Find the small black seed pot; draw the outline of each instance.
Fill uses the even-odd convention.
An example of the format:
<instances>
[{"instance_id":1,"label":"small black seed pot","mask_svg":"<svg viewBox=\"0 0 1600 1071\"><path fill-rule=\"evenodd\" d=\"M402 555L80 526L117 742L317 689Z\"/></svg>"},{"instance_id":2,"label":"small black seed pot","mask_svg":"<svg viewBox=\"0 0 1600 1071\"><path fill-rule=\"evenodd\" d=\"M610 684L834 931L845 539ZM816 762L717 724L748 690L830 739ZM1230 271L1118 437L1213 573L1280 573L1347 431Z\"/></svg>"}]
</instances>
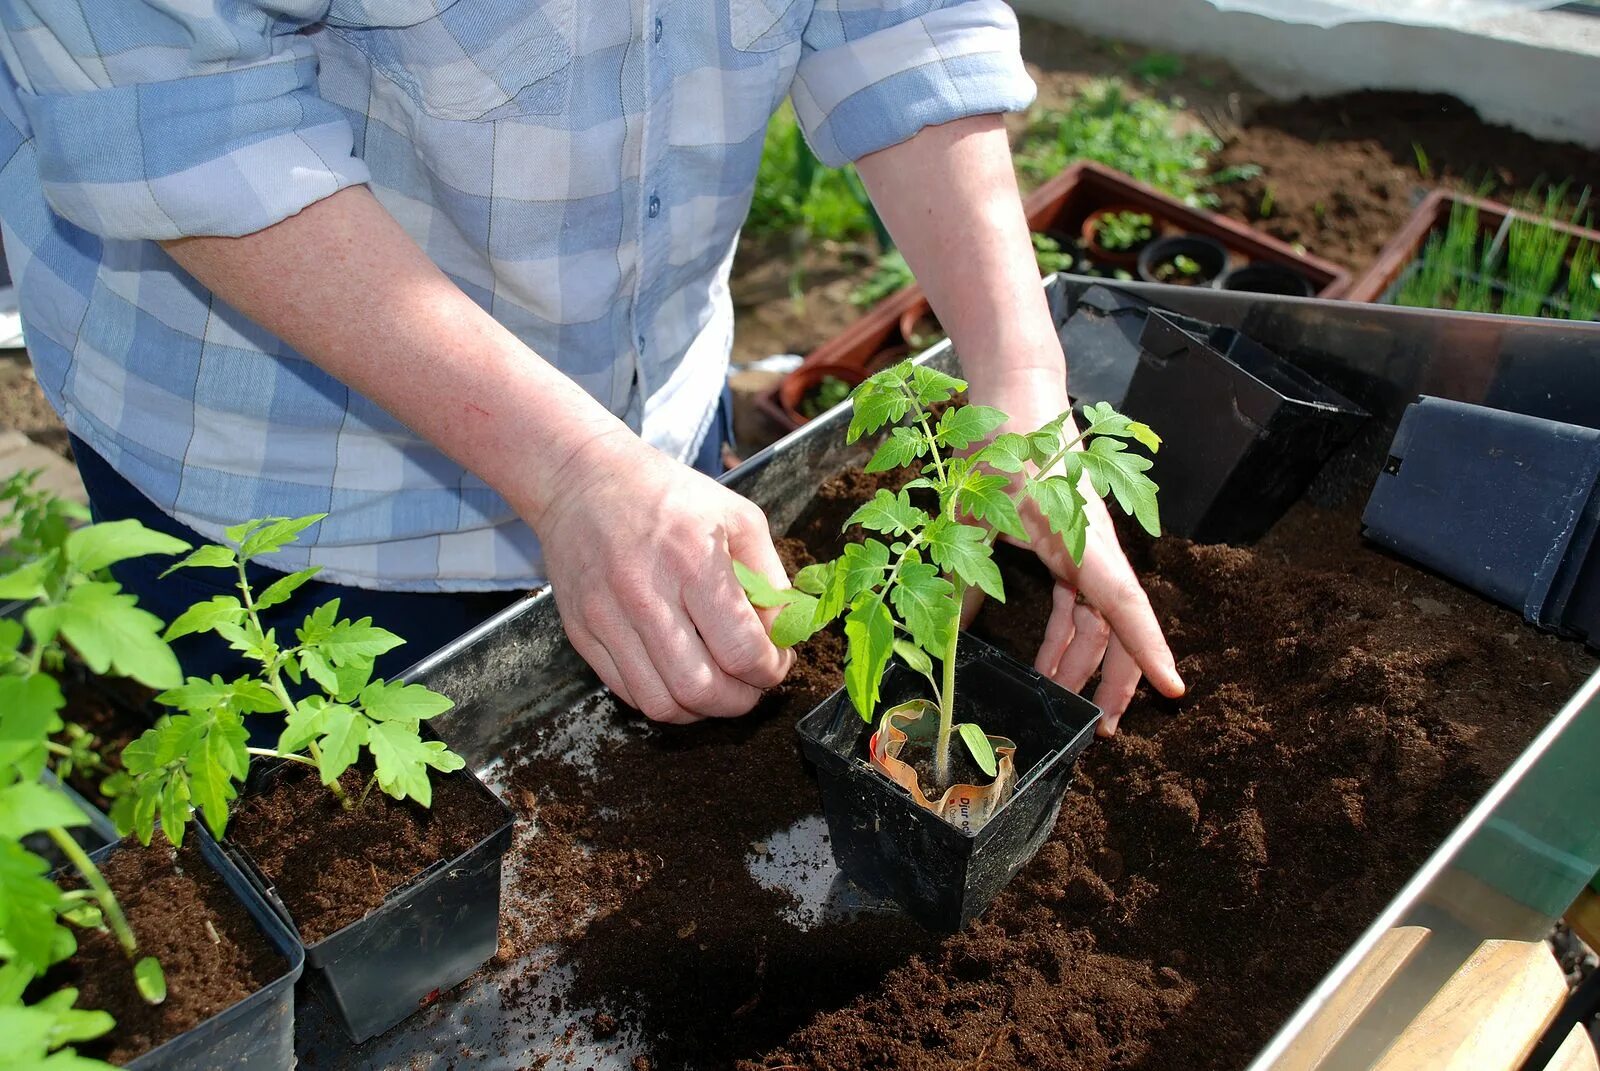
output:
<instances>
[{"instance_id":1,"label":"small black seed pot","mask_svg":"<svg viewBox=\"0 0 1600 1071\"><path fill-rule=\"evenodd\" d=\"M1137 259L1136 270L1139 277L1147 282L1194 286L1209 286L1227 270L1229 255L1227 249L1220 243L1210 238L1198 235L1184 234L1159 238L1144 246ZM1197 262L1199 273L1180 282L1174 278L1159 278L1159 269L1164 265L1173 263L1179 255Z\"/></svg>"},{"instance_id":2,"label":"small black seed pot","mask_svg":"<svg viewBox=\"0 0 1600 1071\"><path fill-rule=\"evenodd\" d=\"M1219 277L1214 284L1217 289L1298 297L1310 297L1314 291L1313 283L1304 275L1286 266L1265 262L1256 262L1228 270Z\"/></svg>"},{"instance_id":3,"label":"small black seed pot","mask_svg":"<svg viewBox=\"0 0 1600 1071\"><path fill-rule=\"evenodd\" d=\"M978 916L1043 843L1053 827L1076 759L1089 744L1101 714L1098 708L976 637L962 636L956 671L959 720L976 720L987 733L1009 737L1017 743L1017 783L1012 797L980 829L969 835L922 806L868 763L868 742L873 730L857 713L842 689L797 722L802 752L815 767L834 858L847 877L870 893L896 901L918 922L932 931L955 932ZM926 681L896 661L884 676L880 710L926 694Z\"/></svg>"},{"instance_id":4,"label":"small black seed pot","mask_svg":"<svg viewBox=\"0 0 1600 1071\"><path fill-rule=\"evenodd\" d=\"M493 955L497 948L502 858L510 846L515 816L469 769L442 776L469 779L475 789L493 801L505 820L493 831L457 858L435 864L392 893L378 909L318 941L306 945L275 888L245 851L225 841L229 853L301 941L312 984L328 1010L355 1042L362 1042L393 1027L472 974ZM275 776L282 766L265 771L262 781Z\"/></svg>"}]
</instances>

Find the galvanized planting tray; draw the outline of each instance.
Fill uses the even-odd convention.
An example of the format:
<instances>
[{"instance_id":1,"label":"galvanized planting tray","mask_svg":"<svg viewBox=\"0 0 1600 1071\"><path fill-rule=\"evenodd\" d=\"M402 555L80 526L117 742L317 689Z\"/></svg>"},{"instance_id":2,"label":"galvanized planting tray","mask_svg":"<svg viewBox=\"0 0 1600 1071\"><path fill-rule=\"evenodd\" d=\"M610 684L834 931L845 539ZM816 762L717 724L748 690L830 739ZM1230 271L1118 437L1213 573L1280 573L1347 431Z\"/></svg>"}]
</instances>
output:
<instances>
[{"instance_id":1,"label":"galvanized planting tray","mask_svg":"<svg viewBox=\"0 0 1600 1071\"><path fill-rule=\"evenodd\" d=\"M1351 948L1251 1066L1263 1071L1316 1034L1316 1014L1392 925L1429 925L1437 935L1329 1055L1325 1067L1365 1068L1379 1055L1427 998L1483 939L1538 939L1600 865L1600 775L1600 680L1585 685ZM1374 479L1403 408L1421 392L1600 427L1600 326L1134 284L1120 288L1177 312L1238 329L1326 381L1376 417L1344 456L1331 461L1309 496L1335 498ZM486 968L457 992L361 1047L351 1047L310 998L299 1001L298 1051L305 1066L321 1069L539 1066L541 1056L555 1056L550 1065L626 1070L639 1047L624 1021L619 1034L597 1043L581 1025L595 1010L542 999L562 994L569 978L554 965L506 1010L500 992L515 979L522 986L526 964ZM409 676L449 695L458 705L433 724L495 786L503 754L526 739L531 722L571 729L554 734L568 760L581 765L593 752L594 703L610 702L563 636L554 601L546 594L528 598L415 666ZM774 532L785 532L821 481L863 460L865 451L843 446L844 409L809 424L731 473L725 481L767 510ZM751 859L758 881L790 888L799 904L791 921L803 926L840 913L886 910L835 878L819 815L771 841L767 863ZM1054 276L1046 285L1059 324L1095 280ZM947 342L925 358L948 371L959 365ZM504 881L538 888L539 874L519 874L510 856Z\"/></svg>"}]
</instances>

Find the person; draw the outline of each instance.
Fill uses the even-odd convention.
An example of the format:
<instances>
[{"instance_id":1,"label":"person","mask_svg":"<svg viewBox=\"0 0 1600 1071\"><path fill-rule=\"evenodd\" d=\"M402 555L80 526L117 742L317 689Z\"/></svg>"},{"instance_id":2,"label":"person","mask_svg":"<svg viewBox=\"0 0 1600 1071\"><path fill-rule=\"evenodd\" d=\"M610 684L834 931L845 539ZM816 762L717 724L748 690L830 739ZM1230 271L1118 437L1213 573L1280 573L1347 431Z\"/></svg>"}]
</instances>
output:
<instances>
[{"instance_id":1,"label":"person","mask_svg":"<svg viewBox=\"0 0 1600 1071\"><path fill-rule=\"evenodd\" d=\"M1064 359L1039 283L1002 119L1032 102L1015 16L1001 0L524 0L88 0L75 6L0 0L5 76L0 78L0 216L38 381L68 426L98 516L133 516L200 542L251 516L328 514L269 566L322 569L293 607L328 596L411 639L411 656L447 640L526 589L550 582L571 643L620 699L664 723L743 714L785 675L793 656L775 647L733 577L732 558L785 581L763 514L710 476L733 323L727 276L772 112L789 96L814 152L829 166L851 161L961 354L974 400L1006 410L1014 430L1034 428L1068 408ZM1097 695L1111 731L1143 674L1169 696L1183 687L1155 617L1094 497L1088 550L1079 569L1036 514L1025 519L1058 585L1037 665L1071 689L1101 673ZM229 579L198 569L158 584L159 561L121 578L166 617Z\"/></svg>"}]
</instances>

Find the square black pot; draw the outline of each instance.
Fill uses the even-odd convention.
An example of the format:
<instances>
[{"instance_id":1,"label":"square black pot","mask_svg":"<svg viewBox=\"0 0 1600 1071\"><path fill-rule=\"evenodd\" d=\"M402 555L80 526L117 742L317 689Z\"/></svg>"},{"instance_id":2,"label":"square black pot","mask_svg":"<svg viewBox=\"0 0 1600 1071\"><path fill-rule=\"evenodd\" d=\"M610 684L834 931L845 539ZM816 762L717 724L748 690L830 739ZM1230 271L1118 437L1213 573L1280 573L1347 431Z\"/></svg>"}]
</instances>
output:
<instances>
[{"instance_id":1,"label":"square black pot","mask_svg":"<svg viewBox=\"0 0 1600 1071\"><path fill-rule=\"evenodd\" d=\"M502 857L510 847L515 815L468 769L442 776L465 779L492 803L504 820L478 843L454 859L438 862L389 894L380 908L314 943L306 944L277 891L246 851L224 840L225 847L302 943L311 982L330 1013L351 1038L359 1043L386 1031L471 975L494 954L497 947ZM281 773L281 766L264 772L263 781Z\"/></svg>"},{"instance_id":2,"label":"square black pot","mask_svg":"<svg viewBox=\"0 0 1600 1071\"><path fill-rule=\"evenodd\" d=\"M271 982L189 1030L130 1061L128 1071L275 1071L294 1065L294 984L303 971L304 955L300 941L198 822L192 832L202 857L245 908L271 947L283 958L286 970ZM98 866L119 848L119 841L90 854Z\"/></svg>"},{"instance_id":3,"label":"square black pot","mask_svg":"<svg viewBox=\"0 0 1600 1071\"><path fill-rule=\"evenodd\" d=\"M815 766L834 857L841 870L862 889L897 902L925 928L955 932L977 917L1042 844L1052 830L1077 757L1087 747L1101 714L1096 706L979 639L965 634L957 650L957 720L976 720L986 732L1016 741L1017 784L1011 798L975 833L966 833L920 805L906 791L868 764L868 741L874 728L861 718L842 689L796 724L803 753ZM882 685L882 709L928 693L924 679L898 662L891 664Z\"/></svg>"},{"instance_id":4,"label":"square black pot","mask_svg":"<svg viewBox=\"0 0 1600 1071\"><path fill-rule=\"evenodd\" d=\"M1140 357L1128 385L1122 411L1154 428L1164 441L1151 474L1161 488L1161 518L1165 531L1202 542L1250 543L1261 537L1300 496L1332 452L1349 440L1368 417L1365 411L1300 369L1235 330L1194 321L1151 308L1140 337Z\"/></svg>"}]
</instances>

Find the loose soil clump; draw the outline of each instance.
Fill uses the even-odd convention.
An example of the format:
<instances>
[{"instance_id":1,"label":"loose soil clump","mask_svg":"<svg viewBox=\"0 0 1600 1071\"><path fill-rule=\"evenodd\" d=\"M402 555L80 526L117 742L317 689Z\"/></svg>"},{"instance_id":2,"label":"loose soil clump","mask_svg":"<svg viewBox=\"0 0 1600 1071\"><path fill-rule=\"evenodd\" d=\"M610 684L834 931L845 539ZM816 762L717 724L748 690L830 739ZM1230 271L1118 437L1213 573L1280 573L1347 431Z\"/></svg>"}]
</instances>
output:
<instances>
[{"instance_id":1,"label":"loose soil clump","mask_svg":"<svg viewBox=\"0 0 1600 1071\"><path fill-rule=\"evenodd\" d=\"M78 951L43 978L41 988L48 992L70 985L80 990L76 1007L108 1011L118 1024L106 1037L75 1045L79 1054L121 1065L196 1026L253 993L282 974L286 966L245 909L192 845L173 853L160 839L149 849L127 840L100 869L115 892L139 943L140 955L155 955L165 971L168 993L162 1005L146 1004L134 986L131 965L116 940L106 929L77 930Z\"/></svg>"},{"instance_id":2,"label":"loose soil clump","mask_svg":"<svg viewBox=\"0 0 1600 1071\"><path fill-rule=\"evenodd\" d=\"M652 1066L841 1068L1221 1068L1242 1067L1419 864L1595 665L1583 649L1526 628L1517 617L1362 545L1354 513L1298 509L1254 550L1129 537L1132 553L1191 691L1175 703L1142 688L1116 737L1090 746L1051 839L978 923L958 936L939 939L890 914L801 928L790 894L758 885L747 862L818 811L817 793L796 753L792 723L841 684L843 637L826 630L800 649L795 672L748 717L678 729L648 728L632 713L596 706L597 728L621 730L586 772L556 758L511 758L512 802L526 813L531 799L560 898L571 903L556 926L507 927L502 956L522 955L555 938L574 979L568 1001L638 1025ZM1001 555L1009 601L987 606L974 629L1030 663L1049 612L1051 580L1020 550ZM779 549L790 571L836 554L841 520L878 487L901 482L849 473L828 483ZM512 891L506 917L523 915L518 898L543 896L545 886Z\"/></svg>"},{"instance_id":3,"label":"loose soil clump","mask_svg":"<svg viewBox=\"0 0 1600 1071\"><path fill-rule=\"evenodd\" d=\"M464 777L434 777L432 809L393 799L375 788L360 806L347 811L306 767L288 767L262 791L248 794L229 821L228 838L245 850L274 885L306 942L313 943L374 911L394 891L436 863L453 859L477 844L498 826L501 812ZM371 772L352 767L339 782L351 799L360 797Z\"/></svg>"}]
</instances>

